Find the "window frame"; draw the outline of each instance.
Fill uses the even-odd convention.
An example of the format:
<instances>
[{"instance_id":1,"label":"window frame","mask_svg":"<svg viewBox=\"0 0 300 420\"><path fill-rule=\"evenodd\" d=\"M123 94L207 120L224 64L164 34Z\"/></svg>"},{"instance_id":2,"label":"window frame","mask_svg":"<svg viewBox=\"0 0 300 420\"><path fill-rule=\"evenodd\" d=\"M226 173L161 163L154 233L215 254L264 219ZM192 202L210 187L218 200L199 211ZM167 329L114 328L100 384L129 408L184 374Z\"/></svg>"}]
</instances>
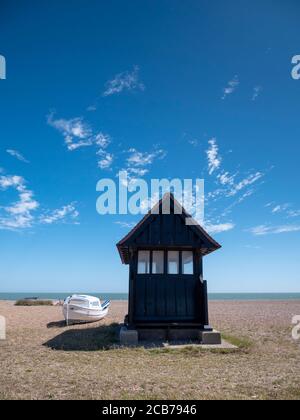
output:
<instances>
[{"instance_id":1,"label":"window frame","mask_svg":"<svg viewBox=\"0 0 300 420\"><path fill-rule=\"evenodd\" d=\"M142 249L138 249L137 254L136 268L136 272L138 276L147 276L151 275L156 276L192 276L196 275L196 268L195 253L193 249L170 249L164 248L150 249L144 248ZM157 251L163 252L164 256L163 260L164 262L164 269L163 273L153 273L153 252ZM139 263L139 252L150 252L149 267L149 273L138 273ZM172 251L178 252L179 256L178 274L172 274L168 272L169 267L168 252ZM192 261L193 265L193 274L184 274L183 253L186 251L191 252L193 257Z\"/></svg>"},{"instance_id":2,"label":"window frame","mask_svg":"<svg viewBox=\"0 0 300 420\"><path fill-rule=\"evenodd\" d=\"M181 253L181 262L182 268L181 266L182 275L187 276L194 276L195 274L195 264L194 251L192 250L182 250ZM186 273L184 272L184 268L185 264L184 263L184 253L191 253L192 255L192 273Z\"/></svg>"},{"instance_id":3,"label":"window frame","mask_svg":"<svg viewBox=\"0 0 300 420\"><path fill-rule=\"evenodd\" d=\"M181 274L181 251L179 250L175 250L175 249L173 250L168 250L166 251L167 257L167 275L174 276L182 275ZM178 253L178 272L176 273L170 273L169 270L169 253L172 253L170 252Z\"/></svg>"},{"instance_id":4,"label":"window frame","mask_svg":"<svg viewBox=\"0 0 300 420\"><path fill-rule=\"evenodd\" d=\"M150 274L153 275L157 276L160 275L164 275L166 274L165 259L165 250L161 249L154 249L156 250L151 250L151 255L150 262L151 260ZM163 272L161 273L154 273L153 270L153 262L154 260L153 255L155 252L164 254L163 255L162 261L163 263Z\"/></svg>"},{"instance_id":5,"label":"window frame","mask_svg":"<svg viewBox=\"0 0 300 420\"><path fill-rule=\"evenodd\" d=\"M152 263L152 252L151 250L143 249L139 249L137 255L137 271L136 269L137 275L151 275ZM142 273L139 272L139 262L140 264L139 256L140 252L145 252L149 253L149 259L147 263L146 264L145 270L146 272ZM147 272L147 265L148 263L149 265L149 272Z\"/></svg>"}]
</instances>

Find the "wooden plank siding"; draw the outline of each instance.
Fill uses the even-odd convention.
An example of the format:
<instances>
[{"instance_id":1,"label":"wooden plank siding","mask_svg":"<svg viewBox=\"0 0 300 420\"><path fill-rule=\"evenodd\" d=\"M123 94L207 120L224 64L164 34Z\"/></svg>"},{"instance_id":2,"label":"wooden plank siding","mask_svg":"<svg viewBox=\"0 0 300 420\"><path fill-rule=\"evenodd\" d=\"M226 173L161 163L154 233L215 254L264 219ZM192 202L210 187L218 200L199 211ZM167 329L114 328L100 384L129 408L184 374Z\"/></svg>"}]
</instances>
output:
<instances>
[{"instance_id":1,"label":"wooden plank siding","mask_svg":"<svg viewBox=\"0 0 300 420\"><path fill-rule=\"evenodd\" d=\"M197 291L197 287L194 276L180 276L174 275L172 279L167 278L163 275L138 275L135 291L134 311L133 322L146 321L184 321L200 321L201 313L196 311L195 296L198 295ZM197 307L201 308L201 301L199 301Z\"/></svg>"},{"instance_id":2,"label":"wooden plank siding","mask_svg":"<svg viewBox=\"0 0 300 420\"><path fill-rule=\"evenodd\" d=\"M117 244L123 263L129 264L129 285L128 324L132 327L144 327L162 326L166 328L171 325L196 327L208 325L208 316L207 285L203 278L203 256L221 247L200 225L186 226L186 218L190 216L182 208L182 214L177 214L178 204L171 195L171 214L161 214L161 211L155 214L149 213L143 219L126 237ZM141 275L138 271L138 259L139 251L164 251L164 274L158 274L152 273L152 259L153 252L150 252L150 273ZM171 250L179 252L179 274L168 274L168 252ZM193 251L193 274L184 274L182 259L183 251ZM163 205L163 200L158 205L159 211Z\"/></svg>"}]
</instances>

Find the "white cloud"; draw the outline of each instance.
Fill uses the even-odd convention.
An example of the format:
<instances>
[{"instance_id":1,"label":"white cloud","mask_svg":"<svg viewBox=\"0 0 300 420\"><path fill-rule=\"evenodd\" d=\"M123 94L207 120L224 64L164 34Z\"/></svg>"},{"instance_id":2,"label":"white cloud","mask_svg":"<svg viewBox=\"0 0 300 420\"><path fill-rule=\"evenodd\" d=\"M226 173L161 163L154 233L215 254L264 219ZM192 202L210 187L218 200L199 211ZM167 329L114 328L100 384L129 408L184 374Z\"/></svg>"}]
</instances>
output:
<instances>
[{"instance_id":1,"label":"white cloud","mask_svg":"<svg viewBox=\"0 0 300 420\"><path fill-rule=\"evenodd\" d=\"M29 162L21 153L16 150L11 149L7 149L6 152L20 161L24 162L25 163L29 163Z\"/></svg>"},{"instance_id":2,"label":"white cloud","mask_svg":"<svg viewBox=\"0 0 300 420\"><path fill-rule=\"evenodd\" d=\"M210 175L212 175L215 170L219 169L220 165L221 165L222 159L218 154L219 150L216 139L217 138L213 138L208 141L209 145L209 149L206 151L208 162L208 170Z\"/></svg>"},{"instance_id":3,"label":"white cloud","mask_svg":"<svg viewBox=\"0 0 300 420\"><path fill-rule=\"evenodd\" d=\"M146 89L143 83L139 81L139 67L135 66L131 72L127 71L127 72L120 73L111 80L107 82L105 86L105 90L103 94L104 97L120 93L123 91L142 90Z\"/></svg>"},{"instance_id":4,"label":"white cloud","mask_svg":"<svg viewBox=\"0 0 300 420\"><path fill-rule=\"evenodd\" d=\"M102 133L100 133L95 136L95 143L99 148L97 152L96 153L97 156L100 156L100 159L98 161L98 167L103 170L106 169L110 169L112 165L114 160L114 156L113 154L106 151L106 149L109 145L111 143L111 139L110 136Z\"/></svg>"},{"instance_id":5,"label":"white cloud","mask_svg":"<svg viewBox=\"0 0 300 420\"><path fill-rule=\"evenodd\" d=\"M18 200L10 205L6 206L0 206L0 230L19 230L31 228L35 225L42 224L52 224L56 222L62 222L71 221L76 224L79 214L74 203L53 211L47 211L43 214L37 216L37 211L40 206L39 202L34 198L34 193L28 189L24 178L20 176L10 175L4 175L0 177L0 190L5 191L11 188L17 192L18 196Z\"/></svg>"},{"instance_id":6,"label":"white cloud","mask_svg":"<svg viewBox=\"0 0 300 420\"><path fill-rule=\"evenodd\" d=\"M28 228L32 226L34 219L33 212L38 209L39 203L34 198L33 192L27 188L26 183L23 177L7 175L7 176L0 176L0 188L5 191L9 188L15 189L18 195L18 201L8 206L4 206L0 207L0 229L17 229Z\"/></svg>"},{"instance_id":7,"label":"white cloud","mask_svg":"<svg viewBox=\"0 0 300 420\"><path fill-rule=\"evenodd\" d=\"M234 229L235 225L232 223L222 223L218 224L207 224L205 225L205 229L211 234L215 234L225 232Z\"/></svg>"},{"instance_id":8,"label":"white cloud","mask_svg":"<svg viewBox=\"0 0 300 420\"><path fill-rule=\"evenodd\" d=\"M9 176L1 176L0 179L0 188L4 190L11 187L15 187L15 188L19 187L25 183L25 182L23 178L24 177L18 176L13 175L15 176L7 175Z\"/></svg>"},{"instance_id":9,"label":"white cloud","mask_svg":"<svg viewBox=\"0 0 300 420\"><path fill-rule=\"evenodd\" d=\"M262 87L260 86L255 86L253 90L252 101L255 101L261 93L262 91Z\"/></svg>"},{"instance_id":10,"label":"white cloud","mask_svg":"<svg viewBox=\"0 0 300 420\"><path fill-rule=\"evenodd\" d=\"M222 174L218 174L217 177L217 178L222 185L234 185L235 175L230 175L230 173L228 172L223 172Z\"/></svg>"},{"instance_id":11,"label":"white cloud","mask_svg":"<svg viewBox=\"0 0 300 420\"><path fill-rule=\"evenodd\" d=\"M290 206L290 205L286 203L287 204L276 205L272 210L272 212L273 214L285 212Z\"/></svg>"},{"instance_id":12,"label":"white cloud","mask_svg":"<svg viewBox=\"0 0 300 420\"><path fill-rule=\"evenodd\" d=\"M127 222L117 221L114 223L122 227L123 228L131 229L135 227L134 226L137 224L134 222Z\"/></svg>"},{"instance_id":13,"label":"white cloud","mask_svg":"<svg viewBox=\"0 0 300 420\"><path fill-rule=\"evenodd\" d=\"M63 206L62 208L49 212L49 211L45 214L40 216L39 221L43 224L53 224L58 222L78 224L78 221L79 213L75 206L76 203L71 203L71 204Z\"/></svg>"},{"instance_id":14,"label":"white cloud","mask_svg":"<svg viewBox=\"0 0 300 420\"><path fill-rule=\"evenodd\" d=\"M126 168L123 169L123 171L127 171L129 181L135 180L138 177L142 177L146 175L149 171L150 166L157 160L161 160L165 158L166 152L162 149L155 150L152 152L140 152L133 148L132 148L127 151L129 155L126 160Z\"/></svg>"},{"instance_id":15,"label":"white cloud","mask_svg":"<svg viewBox=\"0 0 300 420\"><path fill-rule=\"evenodd\" d=\"M87 107L87 111L90 112L95 112L97 110L97 106L95 105L91 105Z\"/></svg>"},{"instance_id":16,"label":"white cloud","mask_svg":"<svg viewBox=\"0 0 300 420\"><path fill-rule=\"evenodd\" d=\"M149 169L143 168L131 168L133 167L125 169L129 172L129 174L134 176L141 177L145 176L149 171Z\"/></svg>"},{"instance_id":17,"label":"white cloud","mask_svg":"<svg viewBox=\"0 0 300 420\"><path fill-rule=\"evenodd\" d=\"M231 94L236 90L240 83L239 80L238 76L236 74L233 79L229 81L227 86L223 89L223 94L222 98L223 100L226 99L227 96Z\"/></svg>"},{"instance_id":18,"label":"white cloud","mask_svg":"<svg viewBox=\"0 0 300 420\"><path fill-rule=\"evenodd\" d=\"M62 119L64 118L56 119L54 117L54 112L47 116L47 121L49 125L55 128L63 135L65 143L68 149L68 150L72 151L82 147L92 146L93 142L92 135L93 135L92 130L88 124L81 117L69 119Z\"/></svg>"},{"instance_id":19,"label":"white cloud","mask_svg":"<svg viewBox=\"0 0 300 420\"><path fill-rule=\"evenodd\" d=\"M67 120L65 119L54 119L54 115L53 113L48 116L48 124L58 130L63 135L65 143L69 151L73 151L80 148L93 146L96 147L96 155L101 156L101 159L97 161L99 169L109 169L113 163L114 157L113 155L105 150L111 142L110 136L101 132L95 134L88 123L87 123L80 117Z\"/></svg>"},{"instance_id":20,"label":"white cloud","mask_svg":"<svg viewBox=\"0 0 300 420\"><path fill-rule=\"evenodd\" d=\"M104 151L99 151L96 153L102 157L100 158L102 159L98 160L98 167L101 169L108 169L112 166L114 158L112 154Z\"/></svg>"},{"instance_id":21,"label":"white cloud","mask_svg":"<svg viewBox=\"0 0 300 420\"><path fill-rule=\"evenodd\" d=\"M148 166L152 164L155 160L156 159L162 159L165 157L166 153L164 150L160 149L153 152L140 152L135 149L131 149L129 150L130 156L127 158L127 162L129 166L140 167Z\"/></svg>"},{"instance_id":22,"label":"white cloud","mask_svg":"<svg viewBox=\"0 0 300 420\"><path fill-rule=\"evenodd\" d=\"M94 139L96 145L104 149L108 147L111 142L111 140L110 136L101 132L97 134Z\"/></svg>"},{"instance_id":23,"label":"white cloud","mask_svg":"<svg viewBox=\"0 0 300 420\"><path fill-rule=\"evenodd\" d=\"M274 226L260 225L258 226L250 229L250 232L256 236L263 236L271 234L277 234L293 232L299 232L300 230L300 225L286 225Z\"/></svg>"},{"instance_id":24,"label":"white cloud","mask_svg":"<svg viewBox=\"0 0 300 420\"><path fill-rule=\"evenodd\" d=\"M242 202L247 198L251 196L255 193L255 190L254 189L250 189L243 194L242 195L238 200L238 203L241 203Z\"/></svg>"},{"instance_id":25,"label":"white cloud","mask_svg":"<svg viewBox=\"0 0 300 420\"><path fill-rule=\"evenodd\" d=\"M215 201L224 197L232 197L236 195L246 188L250 187L264 176L264 173L258 171L248 175L240 181L236 180L239 172L232 174L229 171L221 170L221 165L223 160L219 153L219 149L216 138L209 139L209 147L207 151L206 151L208 163L208 169L209 175L213 175L216 171L216 180L220 185L216 190L212 191L207 194L207 199ZM237 203L235 203L230 207L232 207L236 204L241 202L251 195L255 192L253 188L249 188L240 198Z\"/></svg>"},{"instance_id":26,"label":"white cloud","mask_svg":"<svg viewBox=\"0 0 300 420\"><path fill-rule=\"evenodd\" d=\"M28 213L33 210L37 209L39 207L39 203L33 198L33 192L24 190L24 192L20 193L19 197L19 201L14 204L13 206L7 207L6 206L6 210L9 214L14 215L18 215Z\"/></svg>"},{"instance_id":27,"label":"white cloud","mask_svg":"<svg viewBox=\"0 0 300 420\"><path fill-rule=\"evenodd\" d=\"M295 217L300 217L300 210L291 210L289 211L288 212L288 217L294 218Z\"/></svg>"},{"instance_id":28,"label":"white cloud","mask_svg":"<svg viewBox=\"0 0 300 420\"><path fill-rule=\"evenodd\" d=\"M273 202L272 202L265 206L266 207L272 207L271 212L271 213L276 215L279 214L283 214L285 217L290 218L295 218L300 216L300 210L291 208L294 206L291 203L277 204Z\"/></svg>"},{"instance_id":29,"label":"white cloud","mask_svg":"<svg viewBox=\"0 0 300 420\"><path fill-rule=\"evenodd\" d=\"M264 175L263 173L258 171L258 172L251 174L239 182L233 185L228 194L228 196L233 196L245 188L250 186L252 185L262 178Z\"/></svg>"}]
</instances>

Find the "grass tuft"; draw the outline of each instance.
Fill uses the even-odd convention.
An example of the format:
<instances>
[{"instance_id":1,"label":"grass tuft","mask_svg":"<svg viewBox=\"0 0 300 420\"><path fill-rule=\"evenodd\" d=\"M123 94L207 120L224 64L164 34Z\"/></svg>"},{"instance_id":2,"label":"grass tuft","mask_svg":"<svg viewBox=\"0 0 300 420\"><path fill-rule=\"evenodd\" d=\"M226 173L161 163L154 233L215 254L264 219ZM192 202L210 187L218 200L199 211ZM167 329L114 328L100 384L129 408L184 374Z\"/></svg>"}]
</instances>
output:
<instances>
[{"instance_id":1,"label":"grass tuft","mask_svg":"<svg viewBox=\"0 0 300 420\"><path fill-rule=\"evenodd\" d=\"M230 335L224 334L222 334L222 338L231 344L239 348L240 350L244 350L244 351L248 350L252 347L253 343L247 338L243 337L238 337Z\"/></svg>"},{"instance_id":2,"label":"grass tuft","mask_svg":"<svg viewBox=\"0 0 300 420\"><path fill-rule=\"evenodd\" d=\"M29 300L23 299L25 300L20 300L16 301L15 306L53 306L53 302L50 300Z\"/></svg>"}]
</instances>

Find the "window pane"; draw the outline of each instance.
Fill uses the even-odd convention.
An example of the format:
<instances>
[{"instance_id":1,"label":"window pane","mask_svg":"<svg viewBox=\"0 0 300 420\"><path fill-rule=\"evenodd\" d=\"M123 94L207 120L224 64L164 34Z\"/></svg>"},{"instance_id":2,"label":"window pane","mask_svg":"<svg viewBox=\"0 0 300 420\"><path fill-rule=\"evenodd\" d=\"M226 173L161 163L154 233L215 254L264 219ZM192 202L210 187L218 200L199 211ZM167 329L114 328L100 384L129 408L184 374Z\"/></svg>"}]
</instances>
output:
<instances>
[{"instance_id":1,"label":"window pane","mask_svg":"<svg viewBox=\"0 0 300 420\"><path fill-rule=\"evenodd\" d=\"M164 274L164 251L153 251L152 260L153 258L152 265L152 273L155 274Z\"/></svg>"},{"instance_id":2,"label":"window pane","mask_svg":"<svg viewBox=\"0 0 300 420\"><path fill-rule=\"evenodd\" d=\"M150 272L150 251L139 251L138 254L138 274L149 274Z\"/></svg>"},{"instance_id":3,"label":"window pane","mask_svg":"<svg viewBox=\"0 0 300 420\"><path fill-rule=\"evenodd\" d=\"M183 251L182 254L182 260L183 274L189 275L193 275L194 274L193 261L193 252L191 251Z\"/></svg>"},{"instance_id":4,"label":"window pane","mask_svg":"<svg viewBox=\"0 0 300 420\"><path fill-rule=\"evenodd\" d=\"M179 274L179 251L169 251L168 254L168 274Z\"/></svg>"}]
</instances>

